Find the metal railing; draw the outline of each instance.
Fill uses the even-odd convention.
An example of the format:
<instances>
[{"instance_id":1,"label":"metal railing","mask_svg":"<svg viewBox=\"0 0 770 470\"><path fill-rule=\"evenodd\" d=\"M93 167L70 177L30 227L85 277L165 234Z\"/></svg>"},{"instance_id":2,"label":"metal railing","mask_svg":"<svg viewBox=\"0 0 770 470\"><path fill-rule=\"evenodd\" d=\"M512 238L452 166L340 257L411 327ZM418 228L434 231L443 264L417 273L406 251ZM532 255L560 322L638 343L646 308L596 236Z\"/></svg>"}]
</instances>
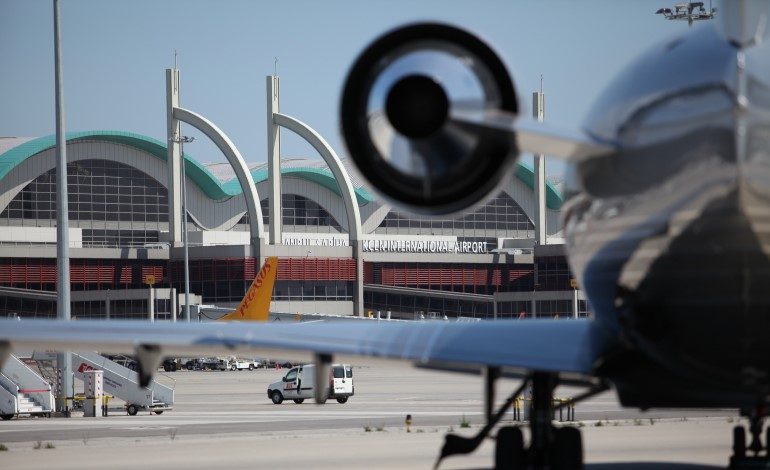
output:
<instances>
[{"instance_id":1,"label":"metal railing","mask_svg":"<svg viewBox=\"0 0 770 470\"><path fill-rule=\"evenodd\" d=\"M137 372L126 366L110 359L99 354L98 355L100 359L97 361L80 353L73 353L73 355L78 355L83 361L92 362L97 365L103 370L107 370L121 378L125 379L129 381L138 382L138 372ZM160 375L172 382L172 386L165 385L175 391L176 380L164 373L157 370L155 376ZM118 367L120 368L112 367L114 365L120 366ZM125 369L126 373L121 369Z\"/></svg>"},{"instance_id":2,"label":"metal railing","mask_svg":"<svg viewBox=\"0 0 770 470\"><path fill-rule=\"evenodd\" d=\"M558 411L558 421L561 422L575 422L575 404L571 400L557 397L553 397L553 403L554 409L552 419L556 420L556 414ZM528 421L530 414L529 410L531 405L531 399L522 397L518 397L514 402L512 406L513 418L514 421Z\"/></svg>"},{"instance_id":3,"label":"metal railing","mask_svg":"<svg viewBox=\"0 0 770 470\"><path fill-rule=\"evenodd\" d=\"M14 414L18 413L18 403L19 387L4 374L0 371L0 413L5 414ZM17 389L15 392L8 389L9 387Z\"/></svg>"}]
</instances>

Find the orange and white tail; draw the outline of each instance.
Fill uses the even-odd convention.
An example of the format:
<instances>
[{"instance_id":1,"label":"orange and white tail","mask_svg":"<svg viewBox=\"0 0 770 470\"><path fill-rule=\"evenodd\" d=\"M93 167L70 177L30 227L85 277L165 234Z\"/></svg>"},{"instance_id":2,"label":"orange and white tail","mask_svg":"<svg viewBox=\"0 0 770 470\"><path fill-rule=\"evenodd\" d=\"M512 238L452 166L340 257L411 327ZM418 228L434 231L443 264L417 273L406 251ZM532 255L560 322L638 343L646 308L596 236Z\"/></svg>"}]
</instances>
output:
<instances>
[{"instance_id":1,"label":"orange and white tail","mask_svg":"<svg viewBox=\"0 0 770 470\"><path fill-rule=\"evenodd\" d=\"M223 316L218 320L229 321L268 321L269 315L269 310L272 294L277 272L278 262L278 257L268 257L242 300L236 309L232 312Z\"/></svg>"}]
</instances>

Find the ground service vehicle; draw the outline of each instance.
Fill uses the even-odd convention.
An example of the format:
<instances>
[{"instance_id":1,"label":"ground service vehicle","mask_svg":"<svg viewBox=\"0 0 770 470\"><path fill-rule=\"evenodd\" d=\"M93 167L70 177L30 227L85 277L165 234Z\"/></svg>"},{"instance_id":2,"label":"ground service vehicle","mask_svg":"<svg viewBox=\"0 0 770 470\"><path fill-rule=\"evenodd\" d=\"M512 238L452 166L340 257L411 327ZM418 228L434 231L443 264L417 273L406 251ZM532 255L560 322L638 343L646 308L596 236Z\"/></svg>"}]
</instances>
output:
<instances>
[{"instance_id":1,"label":"ground service vehicle","mask_svg":"<svg viewBox=\"0 0 770 470\"><path fill-rule=\"evenodd\" d=\"M188 370L215 370L222 371L227 370L228 364L226 360L214 357L206 357L202 358L198 358L190 360L185 363L185 368Z\"/></svg>"},{"instance_id":2,"label":"ground service vehicle","mask_svg":"<svg viewBox=\"0 0 770 470\"><path fill-rule=\"evenodd\" d=\"M300 405L304 400L315 396L315 382L316 366L312 364L308 364L291 368L281 380L268 385L267 394L274 404L280 404L285 400L290 399ZM328 398L336 399L338 403L343 404L347 402L348 398L354 394L354 388L352 367L348 364L332 364L329 369L329 379L328 394L316 401L323 403Z\"/></svg>"},{"instance_id":3,"label":"ground service vehicle","mask_svg":"<svg viewBox=\"0 0 770 470\"><path fill-rule=\"evenodd\" d=\"M256 361L251 360L239 359L231 359L227 362L229 362L229 366L230 370L234 371L239 370L253 370L259 367L260 363Z\"/></svg>"},{"instance_id":4,"label":"ground service vehicle","mask_svg":"<svg viewBox=\"0 0 770 470\"><path fill-rule=\"evenodd\" d=\"M165 372L175 372L183 368L183 365L179 359L167 358L163 360L162 366Z\"/></svg>"}]
</instances>

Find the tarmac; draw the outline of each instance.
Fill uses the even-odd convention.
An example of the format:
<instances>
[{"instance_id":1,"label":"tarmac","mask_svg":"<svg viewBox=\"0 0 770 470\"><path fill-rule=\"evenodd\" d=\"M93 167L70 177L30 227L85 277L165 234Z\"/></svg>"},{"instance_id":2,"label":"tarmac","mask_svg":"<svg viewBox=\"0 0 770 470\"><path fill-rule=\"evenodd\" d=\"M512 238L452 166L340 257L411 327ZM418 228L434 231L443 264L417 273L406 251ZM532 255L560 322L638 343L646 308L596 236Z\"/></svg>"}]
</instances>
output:
<instances>
[{"instance_id":1,"label":"tarmac","mask_svg":"<svg viewBox=\"0 0 770 470\"><path fill-rule=\"evenodd\" d=\"M67 469L161 467L165 469L230 468L417 468L432 468L447 431L470 436L483 426L481 379L477 376L427 371L396 363L367 363L354 364L355 394L345 405L330 401L323 406L312 403L272 405L266 393L268 383L278 380L286 370L203 372L182 371L159 376L159 381L175 383L175 408L158 416L144 411L134 417L113 410L107 418L24 418L0 422L0 441L9 451L0 453L0 467L9 469L56 468ZM723 468L729 460L732 428L739 422L735 410L654 410L650 412L622 409L611 391L576 406L576 423L583 431L587 468ZM451 457L443 462L440 468L490 468L493 462L494 442L490 438L472 455ZM516 388L518 381L501 379L498 389L499 401ZM404 417L412 414L411 432L405 432ZM570 396L578 389L562 389L556 395ZM512 414L505 415L504 424L516 425ZM676 463L695 465L672 467Z\"/></svg>"}]
</instances>

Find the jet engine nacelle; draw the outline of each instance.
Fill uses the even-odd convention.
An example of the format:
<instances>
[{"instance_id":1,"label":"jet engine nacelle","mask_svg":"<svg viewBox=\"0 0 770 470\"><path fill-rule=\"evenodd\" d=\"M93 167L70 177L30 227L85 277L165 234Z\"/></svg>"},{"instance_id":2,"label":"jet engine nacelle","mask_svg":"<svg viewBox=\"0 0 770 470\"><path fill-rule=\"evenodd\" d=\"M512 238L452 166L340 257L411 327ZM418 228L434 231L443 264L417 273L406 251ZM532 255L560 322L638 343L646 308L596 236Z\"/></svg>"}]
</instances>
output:
<instances>
[{"instance_id":1,"label":"jet engine nacelle","mask_svg":"<svg viewBox=\"0 0 770 470\"><path fill-rule=\"evenodd\" d=\"M452 26L422 23L402 27L385 34L367 47L352 66L345 83L340 110L342 130L349 156L372 187L386 199L415 212L434 215L460 211L480 202L501 185L509 174L518 152L515 138L512 134L470 125L456 116L476 113L483 114L502 111L507 115L517 114L518 108L514 87L504 64L491 48L474 35Z\"/></svg>"}]
</instances>

